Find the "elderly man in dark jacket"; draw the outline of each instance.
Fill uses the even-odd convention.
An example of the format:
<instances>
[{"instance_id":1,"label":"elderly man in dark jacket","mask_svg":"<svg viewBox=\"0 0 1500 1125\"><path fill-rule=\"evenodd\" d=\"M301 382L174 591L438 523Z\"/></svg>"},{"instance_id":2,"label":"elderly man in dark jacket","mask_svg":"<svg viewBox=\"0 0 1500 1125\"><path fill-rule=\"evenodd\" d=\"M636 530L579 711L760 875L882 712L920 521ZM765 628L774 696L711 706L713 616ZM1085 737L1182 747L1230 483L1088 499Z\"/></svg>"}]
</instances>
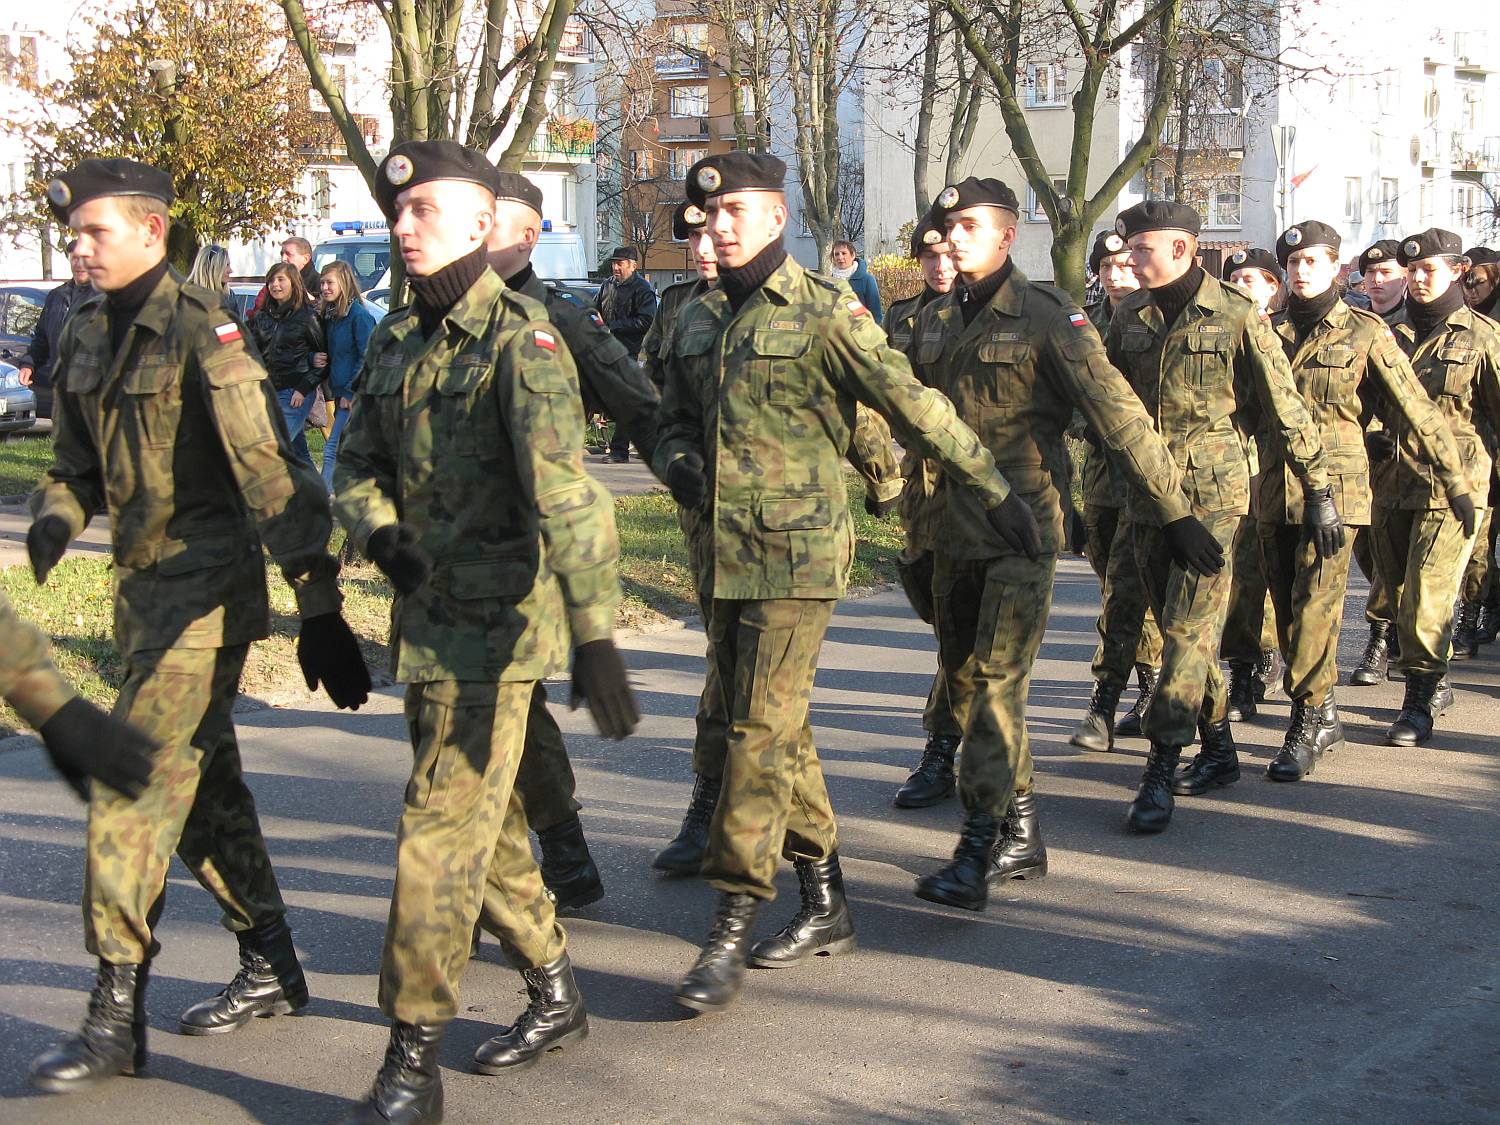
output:
<instances>
[{"instance_id":1,"label":"elderly man in dark jacket","mask_svg":"<svg viewBox=\"0 0 1500 1125\"><path fill-rule=\"evenodd\" d=\"M80 258L75 253L76 239L66 244L72 274L70 280L54 288L48 293L27 351L18 362L19 375L23 385L31 387L37 399L38 416L50 418L52 411L52 371L63 326L71 312L94 290Z\"/></svg>"},{"instance_id":2,"label":"elderly man in dark jacket","mask_svg":"<svg viewBox=\"0 0 1500 1125\"><path fill-rule=\"evenodd\" d=\"M637 254L627 246L614 250L609 262L612 276L603 283L596 299L596 308L610 332L620 341L631 356L638 354L655 317L658 301L657 293L646 278L637 272ZM624 463L628 461L631 436L624 428L619 419L615 419L615 427L607 457L610 462Z\"/></svg>"}]
</instances>

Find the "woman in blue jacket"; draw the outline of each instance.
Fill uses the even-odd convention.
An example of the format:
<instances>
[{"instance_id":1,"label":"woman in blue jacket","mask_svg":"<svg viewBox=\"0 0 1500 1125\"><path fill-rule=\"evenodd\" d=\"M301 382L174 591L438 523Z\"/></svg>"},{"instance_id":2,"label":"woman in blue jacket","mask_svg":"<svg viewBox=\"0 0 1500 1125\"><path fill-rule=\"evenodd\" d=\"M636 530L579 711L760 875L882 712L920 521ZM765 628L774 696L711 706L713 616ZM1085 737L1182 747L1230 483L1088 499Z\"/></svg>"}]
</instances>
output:
<instances>
[{"instance_id":1,"label":"woman in blue jacket","mask_svg":"<svg viewBox=\"0 0 1500 1125\"><path fill-rule=\"evenodd\" d=\"M327 352L313 362L325 370L327 381L326 398L336 411L333 427L324 447L322 474L331 494L338 444L350 410L366 347L375 325L374 317L364 307L352 268L343 260L335 260L324 266L320 274L320 314L327 340Z\"/></svg>"}]
</instances>

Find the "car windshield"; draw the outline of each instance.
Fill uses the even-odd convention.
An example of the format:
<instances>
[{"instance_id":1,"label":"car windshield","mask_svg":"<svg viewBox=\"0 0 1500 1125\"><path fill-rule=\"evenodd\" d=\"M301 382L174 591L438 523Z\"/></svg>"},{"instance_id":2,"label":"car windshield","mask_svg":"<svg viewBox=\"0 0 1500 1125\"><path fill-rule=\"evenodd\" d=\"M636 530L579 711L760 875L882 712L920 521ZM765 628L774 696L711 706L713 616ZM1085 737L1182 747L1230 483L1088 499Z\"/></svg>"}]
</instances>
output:
<instances>
[{"instance_id":1,"label":"car windshield","mask_svg":"<svg viewBox=\"0 0 1500 1125\"><path fill-rule=\"evenodd\" d=\"M342 260L351 266L362 291L374 286L385 273L389 264L390 252L389 242L384 239L376 240L372 239L355 242L330 242L319 244L314 253L314 266L318 271L334 260Z\"/></svg>"}]
</instances>

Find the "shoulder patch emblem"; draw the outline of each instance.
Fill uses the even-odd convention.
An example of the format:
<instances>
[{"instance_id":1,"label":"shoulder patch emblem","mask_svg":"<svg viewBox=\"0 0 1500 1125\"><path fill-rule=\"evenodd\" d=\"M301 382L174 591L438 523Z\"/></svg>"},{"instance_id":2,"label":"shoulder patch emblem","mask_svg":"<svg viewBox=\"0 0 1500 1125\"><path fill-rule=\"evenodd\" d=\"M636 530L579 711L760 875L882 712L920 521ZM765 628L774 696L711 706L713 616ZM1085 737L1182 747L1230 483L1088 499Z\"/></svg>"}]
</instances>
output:
<instances>
[{"instance_id":1,"label":"shoulder patch emblem","mask_svg":"<svg viewBox=\"0 0 1500 1125\"><path fill-rule=\"evenodd\" d=\"M870 314L867 308L856 298L850 298L845 301L845 305L849 312L856 317L861 316L869 316Z\"/></svg>"},{"instance_id":2,"label":"shoulder patch emblem","mask_svg":"<svg viewBox=\"0 0 1500 1125\"><path fill-rule=\"evenodd\" d=\"M601 314L596 310L590 309L587 314L591 320L597 327L604 328L605 322Z\"/></svg>"},{"instance_id":3,"label":"shoulder patch emblem","mask_svg":"<svg viewBox=\"0 0 1500 1125\"><path fill-rule=\"evenodd\" d=\"M240 330L234 322L215 326L214 333L220 344L226 344L243 339Z\"/></svg>"},{"instance_id":4,"label":"shoulder patch emblem","mask_svg":"<svg viewBox=\"0 0 1500 1125\"><path fill-rule=\"evenodd\" d=\"M1086 315L1080 311L1075 311L1070 313L1068 318L1070 323L1076 327L1084 327L1089 323Z\"/></svg>"},{"instance_id":5,"label":"shoulder patch emblem","mask_svg":"<svg viewBox=\"0 0 1500 1125\"><path fill-rule=\"evenodd\" d=\"M550 352L556 352L557 349L555 337L547 332L539 330L533 330L534 344L538 347Z\"/></svg>"}]
</instances>

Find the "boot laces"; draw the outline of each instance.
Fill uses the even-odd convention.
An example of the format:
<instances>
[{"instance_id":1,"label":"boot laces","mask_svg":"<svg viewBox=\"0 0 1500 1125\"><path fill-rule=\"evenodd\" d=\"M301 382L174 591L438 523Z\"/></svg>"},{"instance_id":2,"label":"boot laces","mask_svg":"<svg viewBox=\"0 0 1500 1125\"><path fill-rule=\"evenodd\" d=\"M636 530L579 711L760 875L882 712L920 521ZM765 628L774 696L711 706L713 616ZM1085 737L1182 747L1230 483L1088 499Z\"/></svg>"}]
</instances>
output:
<instances>
[{"instance_id":1,"label":"boot laces","mask_svg":"<svg viewBox=\"0 0 1500 1125\"><path fill-rule=\"evenodd\" d=\"M1162 784L1168 784L1171 780L1174 765L1169 759L1169 755L1159 752L1153 748L1149 755L1144 773L1144 780L1149 783Z\"/></svg>"},{"instance_id":2,"label":"boot laces","mask_svg":"<svg viewBox=\"0 0 1500 1125\"><path fill-rule=\"evenodd\" d=\"M111 1025L122 1021L133 1022L133 1014L117 995L115 985L101 972L97 975L96 986L89 999L86 1015L81 1031L81 1037L88 1042L107 1037Z\"/></svg>"},{"instance_id":3,"label":"boot laces","mask_svg":"<svg viewBox=\"0 0 1500 1125\"><path fill-rule=\"evenodd\" d=\"M1293 716L1285 745L1289 748L1300 743L1305 739L1311 737L1317 729L1320 719L1319 712L1313 706L1304 706L1298 708Z\"/></svg>"},{"instance_id":4,"label":"boot laces","mask_svg":"<svg viewBox=\"0 0 1500 1125\"><path fill-rule=\"evenodd\" d=\"M961 830L959 842L954 853L954 859L960 859L966 856L987 855L1000 835L1001 825L993 819L987 817L983 819L973 818L966 820Z\"/></svg>"},{"instance_id":5,"label":"boot laces","mask_svg":"<svg viewBox=\"0 0 1500 1125\"><path fill-rule=\"evenodd\" d=\"M952 749L945 749L935 744L928 744L914 774L935 780L952 769L954 755Z\"/></svg>"},{"instance_id":6,"label":"boot laces","mask_svg":"<svg viewBox=\"0 0 1500 1125\"><path fill-rule=\"evenodd\" d=\"M243 948L240 954L240 969L225 988L221 990L220 995L237 996L256 987L258 982L256 978L276 977L275 972L269 961L257 951L249 948Z\"/></svg>"},{"instance_id":7,"label":"boot laces","mask_svg":"<svg viewBox=\"0 0 1500 1125\"><path fill-rule=\"evenodd\" d=\"M718 789L710 790L710 783L705 779L700 778L694 789L692 797L684 818L684 825L690 825L704 827L708 826L712 819L717 800Z\"/></svg>"},{"instance_id":8,"label":"boot laces","mask_svg":"<svg viewBox=\"0 0 1500 1125\"><path fill-rule=\"evenodd\" d=\"M1269 677L1275 668L1277 659L1275 652L1263 651L1260 656L1256 665L1254 674L1259 677Z\"/></svg>"},{"instance_id":9,"label":"boot laces","mask_svg":"<svg viewBox=\"0 0 1500 1125\"><path fill-rule=\"evenodd\" d=\"M394 1092L400 1081L402 1073L406 1071L418 1071L420 1067L419 1045L414 1032L398 1026L394 1030L382 1066L377 1074L372 1093L377 1102L384 1101L387 1094Z\"/></svg>"}]
</instances>

